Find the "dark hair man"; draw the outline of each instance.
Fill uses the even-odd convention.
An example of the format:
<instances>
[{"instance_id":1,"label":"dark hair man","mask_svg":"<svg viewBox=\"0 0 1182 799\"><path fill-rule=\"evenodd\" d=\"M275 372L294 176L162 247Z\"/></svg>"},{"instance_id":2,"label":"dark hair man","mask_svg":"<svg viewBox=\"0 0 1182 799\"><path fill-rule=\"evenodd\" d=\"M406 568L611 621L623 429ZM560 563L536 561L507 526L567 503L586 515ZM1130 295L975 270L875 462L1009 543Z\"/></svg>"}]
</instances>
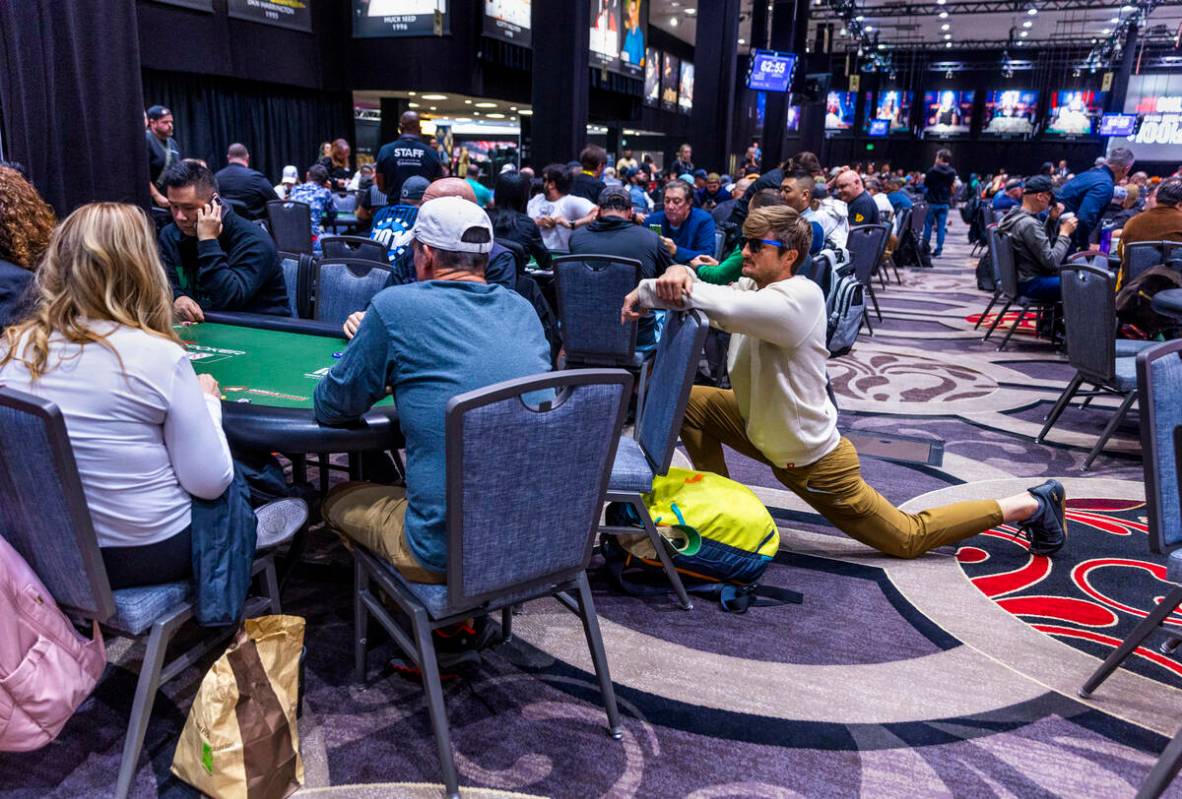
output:
<instances>
[{"instance_id":1,"label":"dark hair man","mask_svg":"<svg viewBox=\"0 0 1182 799\"><path fill-rule=\"evenodd\" d=\"M595 206L593 201L571 194L571 179L568 169L560 164L549 164L542 170L543 192L532 197L527 204L526 213L538 224L545 246L552 251L568 252L571 232L575 228L590 223Z\"/></svg>"},{"instance_id":2,"label":"dark hair man","mask_svg":"<svg viewBox=\"0 0 1182 799\"><path fill-rule=\"evenodd\" d=\"M1078 218L1068 218L1059 223L1058 236L1052 246L1047 233L1046 224L1055 224L1063 212L1062 204L1053 206L1052 180L1040 174L1025 180L1021 206L1010 210L998 224L997 232L1006 234L1013 245L1013 253L1019 281L1018 287L1023 294L1036 300L1058 300L1061 295L1061 283L1058 271L1070 247L1070 238L1078 223ZM1041 222L1038 215L1049 209L1048 223Z\"/></svg>"},{"instance_id":3,"label":"dark hair man","mask_svg":"<svg viewBox=\"0 0 1182 799\"><path fill-rule=\"evenodd\" d=\"M1105 161L1071 179L1058 190L1058 198L1067 211L1075 213L1079 221L1073 240L1077 249L1087 249L1092 231L1098 226L1102 214L1112 200L1116 184L1128 175L1135 160L1133 152L1126 147L1116 147L1109 152Z\"/></svg>"},{"instance_id":4,"label":"dark hair man","mask_svg":"<svg viewBox=\"0 0 1182 799\"><path fill-rule=\"evenodd\" d=\"M286 287L275 247L270 237L258 226L244 219L221 202L215 176L206 166L190 159L171 165L162 179L173 221L159 233L158 244L161 257L172 287L177 318L182 321L201 322L205 311L238 311L285 316L289 315Z\"/></svg>"},{"instance_id":5,"label":"dark hair man","mask_svg":"<svg viewBox=\"0 0 1182 799\"><path fill-rule=\"evenodd\" d=\"M574 196L583 198L594 204L606 185L600 178L603 173L606 162L606 150L596 145L588 145L581 152L579 158L579 168L573 176L569 193Z\"/></svg>"},{"instance_id":6,"label":"dark hair man","mask_svg":"<svg viewBox=\"0 0 1182 799\"><path fill-rule=\"evenodd\" d=\"M923 239L924 247L930 247L933 228L935 228L937 241L936 248L932 253L933 258L941 255L946 233L947 218L951 203L952 189L957 177L956 171L951 165L951 152L944 148L937 152L933 167L925 174L924 184L928 205L927 215L924 226Z\"/></svg>"},{"instance_id":7,"label":"dark hair man","mask_svg":"<svg viewBox=\"0 0 1182 799\"><path fill-rule=\"evenodd\" d=\"M718 205L732 198L730 192L722 186L721 176L717 173L712 172L704 175L704 182L702 187L695 191L695 202L698 207L708 211L713 211Z\"/></svg>"},{"instance_id":8,"label":"dark hair man","mask_svg":"<svg viewBox=\"0 0 1182 799\"><path fill-rule=\"evenodd\" d=\"M263 174L250 168L250 155L246 147L240 143L233 143L227 150L227 166L219 171L215 175L220 194L223 199L239 203L244 215L249 219L259 219L265 217L267 201L279 199L274 188Z\"/></svg>"},{"instance_id":9,"label":"dark hair man","mask_svg":"<svg viewBox=\"0 0 1182 799\"><path fill-rule=\"evenodd\" d=\"M422 141L420 117L413 111L406 111L401 115L399 123L400 137L382 146L378 153L375 164L375 182L381 192L388 197L397 197L400 193L402 182L412 175L419 175L431 181L443 177L443 167L435 151Z\"/></svg>"},{"instance_id":10,"label":"dark hair man","mask_svg":"<svg viewBox=\"0 0 1182 799\"><path fill-rule=\"evenodd\" d=\"M159 105L152 105L145 113L147 124L145 135L148 154L149 176L149 192L157 207L168 208L168 201L163 192L164 188L162 178L165 171L172 165L181 160L181 152L173 136L174 122L172 112L166 107Z\"/></svg>"},{"instance_id":11,"label":"dark hair man","mask_svg":"<svg viewBox=\"0 0 1182 799\"><path fill-rule=\"evenodd\" d=\"M633 222L633 206L629 190L621 186L605 188L598 198L598 218L591 224L572 233L569 244L571 254L594 254L613 255L639 260L641 264L640 275L641 279L658 277L674 260L656 233ZM638 331L637 348L645 348L655 346L655 326L651 318L642 319Z\"/></svg>"},{"instance_id":12,"label":"dark hair man","mask_svg":"<svg viewBox=\"0 0 1182 799\"><path fill-rule=\"evenodd\" d=\"M714 326L731 333L729 359L732 390L695 385L691 392L680 433L695 469L728 475L724 446L768 465L782 483L847 535L892 556L911 557L1010 522L1030 531L1034 554L1052 554L1064 545L1064 490L1053 479L1020 495L1000 500L972 500L933 508L914 514L898 510L862 479L857 451L837 430L835 409L828 397L825 299L819 286L796 271L809 250L810 228L795 210L781 206L754 210L744 224L745 247L741 281L726 287L697 282L690 270L674 265L658 280L644 280L625 300L621 313L622 322L637 318L637 308L701 309Z\"/></svg>"},{"instance_id":13,"label":"dark hair man","mask_svg":"<svg viewBox=\"0 0 1182 799\"><path fill-rule=\"evenodd\" d=\"M1182 177L1170 177L1160 183L1156 191L1156 201L1154 206L1136 215L1125 224L1122 231L1119 246L1122 258L1122 275L1125 247L1130 244L1143 241L1173 241L1182 242Z\"/></svg>"},{"instance_id":14,"label":"dark hair man","mask_svg":"<svg viewBox=\"0 0 1182 799\"><path fill-rule=\"evenodd\" d=\"M714 255L716 245L714 220L707 211L692 206L692 188L682 180L675 180L665 187L663 210L646 217L647 224L661 224L664 245L677 263L687 264L699 255Z\"/></svg>"},{"instance_id":15,"label":"dark hair man","mask_svg":"<svg viewBox=\"0 0 1182 799\"><path fill-rule=\"evenodd\" d=\"M550 371L550 349L534 307L517 293L485 280L485 269L493 244L493 228L486 214L472 201L452 195L424 201L415 223L413 249L417 282L385 289L374 297L345 353L315 389L315 414L320 423L335 424L356 421L391 389L399 410L400 424L406 440L406 488L357 482L340 486L325 499L322 510L326 524L390 561L408 581L444 583L447 560L444 432L445 408L451 397L502 381Z\"/></svg>"}]
</instances>

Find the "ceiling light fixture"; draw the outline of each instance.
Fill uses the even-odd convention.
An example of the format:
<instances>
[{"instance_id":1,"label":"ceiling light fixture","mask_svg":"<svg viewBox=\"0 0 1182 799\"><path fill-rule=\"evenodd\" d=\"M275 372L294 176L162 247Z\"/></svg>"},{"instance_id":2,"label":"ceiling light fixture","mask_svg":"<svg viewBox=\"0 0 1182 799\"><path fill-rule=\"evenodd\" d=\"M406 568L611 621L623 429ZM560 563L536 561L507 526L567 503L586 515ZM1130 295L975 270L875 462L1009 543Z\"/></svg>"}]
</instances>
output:
<instances>
[{"instance_id":1,"label":"ceiling light fixture","mask_svg":"<svg viewBox=\"0 0 1182 799\"><path fill-rule=\"evenodd\" d=\"M943 35L943 37L946 41L952 39L951 34L947 34L947 33Z\"/></svg>"},{"instance_id":2,"label":"ceiling light fixture","mask_svg":"<svg viewBox=\"0 0 1182 799\"><path fill-rule=\"evenodd\" d=\"M504 119L505 115L501 113L490 113L485 116L491 119Z\"/></svg>"},{"instance_id":3,"label":"ceiling light fixture","mask_svg":"<svg viewBox=\"0 0 1182 799\"><path fill-rule=\"evenodd\" d=\"M441 101L449 99L446 95L441 94L422 94L422 99L433 101Z\"/></svg>"},{"instance_id":4,"label":"ceiling light fixture","mask_svg":"<svg viewBox=\"0 0 1182 799\"><path fill-rule=\"evenodd\" d=\"M1029 35L1027 31L1021 31L1019 34L1020 37L1025 38Z\"/></svg>"},{"instance_id":5,"label":"ceiling light fixture","mask_svg":"<svg viewBox=\"0 0 1182 799\"><path fill-rule=\"evenodd\" d=\"M1118 24L1120 21L1119 17L1114 17L1109 19L1109 23L1112 24Z\"/></svg>"},{"instance_id":6,"label":"ceiling light fixture","mask_svg":"<svg viewBox=\"0 0 1182 799\"><path fill-rule=\"evenodd\" d=\"M1129 4L1124 4L1120 10L1125 13L1130 13L1136 10L1136 6Z\"/></svg>"},{"instance_id":7,"label":"ceiling light fixture","mask_svg":"<svg viewBox=\"0 0 1182 799\"><path fill-rule=\"evenodd\" d=\"M670 26L675 27L679 24L678 18L674 16L670 18L669 22Z\"/></svg>"},{"instance_id":8,"label":"ceiling light fixture","mask_svg":"<svg viewBox=\"0 0 1182 799\"><path fill-rule=\"evenodd\" d=\"M946 11L941 11L938 15L940 19L946 19L949 17L949 13Z\"/></svg>"},{"instance_id":9,"label":"ceiling light fixture","mask_svg":"<svg viewBox=\"0 0 1182 799\"><path fill-rule=\"evenodd\" d=\"M1024 28L1028 28L1032 27L1032 21L1028 20L1023 22L1023 26Z\"/></svg>"},{"instance_id":10,"label":"ceiling light fixture","mask_svg":"<svg viewBox=\"0 0 1182 799\"><path fill-rule=\"evenodd\" d=\"M952 47L952 43L951 41L947 41L945 46L947 47L945 48L950 48Z\"/></svg>"},{"instance_id":11,"label":"ceiling light fixture","mask_svg":"<svg viewBox=\"0 0 1182 799\"><path fill-rule=\"evenodd\" d=\"M865 19L864 15L858 15L854 17L856 21L861 22Z\"/></svg>"},{"instance_id":12,"label":"ceiling light fixture","mask_svg":"<svg viewBox=\"0 0 1182 799\"><path fill-rule=\"evenodd\" d=\"M497 104L495 102L484 101L475 103L476 108L496 108Z\"/></svg>"},{"instance_id":13,"label":"ceiling light fixture","mask_svg":"<svg viewBox=\"0 0 1182 799\"><path fill-rule=\"evenodd\" d=\"M696 8L687 8L684 13L689 16L692 16L696 14Z\"/></svg>"},{"instance_id":14,"label":"ceiling light fixture","mask_svg":"<svg viewBox=\"0 0 1182 799\"><path fill-rule=\"evenodd\" d=\"M872 32L874 31L874 27L870 25L866 25L864 29L867 32Z\"/></svg>"},{"instance_id":15,"label":"ceiling light fixture","mask_svg":"<svg viewBox=\"0 0 1182 799\"><path fill-rule=\"evenodd\" d=\"M416 108L420 107L420 104L415 102L408 102L408 107L412 108Z\"/></svg>"},{"instance_id":16,"label":"ceiling light fixture","mask_svg":"<svg viewBox=\"0 0 1182 799\"><path fill-rule=\"evenodd\" d=\"M739 38L738 40L738 44L742 45L746 44L746 40L742 38Z\"/></svg>"},{"instance_id":17,"label":"ceiling light fixture","mask_svg":"<svg viewBox=\"0 0 1182 799\"><path fill-rule=\"evenodd\" d=\"M530 109L523 109L519 111L519 115L527 116L531 116L534 112Z\"/></svg>"},{"instance_id":18,"label":"ceiling light fixture","mask_svg":"<svg viewBox=\"0 0 1182 799\"><path fill-rule=\"evenodd\" d=\"M844 27L840 30L839 34L840 36L844 36L848 35L848 30Z\"/></svg>"},{"instance_id":19,"label":"ceiling light fixture","mask_svg":"<svg viewBox=\"0 0 1182 799\"><path fill-rule=\"evenodd\" d=\"M941 25L941 30L946 31L950 30L950 24L946 23Z\"/></svg>"},{"instance_id":20,"label":"ceiling light fixture","mask_svg":"<svg viewBox=\"0 0 1182 799\"><path fill-rule=\"evenodd\" d=\"M1037 15L1038 14L1038 10L1037 8L1032 6L1027 10L1027 14L1031 16Z\"/></svg>"}]
</instances>

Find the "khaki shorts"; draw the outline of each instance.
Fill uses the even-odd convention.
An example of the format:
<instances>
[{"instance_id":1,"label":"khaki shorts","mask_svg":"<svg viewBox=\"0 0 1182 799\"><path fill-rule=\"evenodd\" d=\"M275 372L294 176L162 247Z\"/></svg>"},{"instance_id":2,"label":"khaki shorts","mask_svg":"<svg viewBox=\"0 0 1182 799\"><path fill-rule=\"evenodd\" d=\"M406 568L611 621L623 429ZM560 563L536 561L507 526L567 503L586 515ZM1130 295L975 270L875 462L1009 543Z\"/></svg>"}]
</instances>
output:
<instances>
[{"instance_id":1,"label":"khaki shorts","mask_svg":"<svg viewBox=\"0 0 1182 799\"><path fill-rule=\"evenodd\" d=\"M412 552L405 538L404 525L407 502L404 488L363 482L349 482L333 489L322 504L322 515L327 525L346 539L346 543L353 540L393 564L405 579L415 582L441 584L446 582L446 575L426 569Z\"/></svg>"}]
</instances>

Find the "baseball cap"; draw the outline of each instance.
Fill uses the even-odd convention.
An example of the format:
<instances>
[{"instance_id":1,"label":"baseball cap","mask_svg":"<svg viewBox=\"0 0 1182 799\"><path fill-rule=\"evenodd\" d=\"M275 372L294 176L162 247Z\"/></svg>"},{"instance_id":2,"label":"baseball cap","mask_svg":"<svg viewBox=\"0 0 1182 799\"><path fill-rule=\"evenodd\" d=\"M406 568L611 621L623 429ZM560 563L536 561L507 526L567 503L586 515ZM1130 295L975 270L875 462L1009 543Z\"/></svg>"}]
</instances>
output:
<instances>
[{"instance_id":1,"label":"baseball cap","mask_svg":"<svg viewBox=\"0 0 1182 799\"><path fill-rule=\"evenodd\" d=\"M281 182L284 183L295 183L299 181L299 174L296 166L292 165L284 166Z\"/></svg>"},{"instance_id":2,"label":"baseball cap","mask_svg":"<svg viewBox=\"0 0 1182 799\"><path fill-rule=\"evenodd\" d=\"M429 181L424 177L416 175L408 178L403 182L400 191L400 196L401 200L421 200L426 190L429 185Z\"/></svg>"},{"instance_id":3,"label":"baseball cap","mask_svg":"<svg viewBox=\"0 0 1182 799\"><path fill-rule=\"evenodd\" d=\"M1023 180L1016 178L1014 178L1007 181L1005 185L1005 190L1009 190L1023 186Z\"/></svg>"},{"instance_id":4,"label":"baseball cap","mask_svg":"<svg viewBox=\"0 0 1182 799\"><path fill-rule=\"evenodd\" d=\"M1023 194L1052 193L1053 189L1052 181L1047 177L1043 175L1037 175L1029 178L1024 182Z\"/></svg>"},{"instance_id":5,"label":"baseball cap","mask_svg":"<svg viewBox=\"0 0 1182 799\"><path fill-rule=\"evenodd\" d=\"M705 175L707 182L721 182L722 180L721 176L718 173L712 172Z\"/></svg>"},{"instance_id":6,"label":"baseball cap","mask_svg":"<svg viewBox=\"0 0 1182 799\"><path fill-rule=\"evenodd\" d=\"M630 210L632 207L631 196L628 190L622 186L610 186L599 192L597 205L601 208L607 209Z\"/></svg>"},{"instance_id":7,"label":"baseball cap","mask_svg":"<svg viewBox=\"0 0 1182 799\"><path fill-rule=\"evenodd\" d=\"M679 176L679 179L683 181L692 186L694 183L694 179L692 175L688 173Z\"/></svg>"},{"instance_id":8,"label":"baseball cap","mask_svg":"<svg viewBox=\"0 0 1182 799\"><path fill-rule=\"evenodd\" d=\"M412 232L414 239L422 243L445 251L474 253L489 253L493 245L493 229L487 214L476 204L459 197L447 196L430 200L421 206Z\"/></svg>"},{"instance_id":9,"label":"baseball cap","mask_svg":"<svg viewBox=\"0 0 1182 799\"><path fill-rule=\"evenodd\" d=\"M149 120L155 121L166 115L171 115L172 113L170 109L161 105L153 105L147 109L146 114Z\"/></svg>"},{"instance_id":10,"label":"baseball cap","mask_svg":"<svg viewBox=\"0 0 1182 799\"><path fill-rule=\"evenodd\" d=\"M695 178L707 178L707 173L705 169L700 168L695 170L691 175Z\"/></svg>"}]
</instances>

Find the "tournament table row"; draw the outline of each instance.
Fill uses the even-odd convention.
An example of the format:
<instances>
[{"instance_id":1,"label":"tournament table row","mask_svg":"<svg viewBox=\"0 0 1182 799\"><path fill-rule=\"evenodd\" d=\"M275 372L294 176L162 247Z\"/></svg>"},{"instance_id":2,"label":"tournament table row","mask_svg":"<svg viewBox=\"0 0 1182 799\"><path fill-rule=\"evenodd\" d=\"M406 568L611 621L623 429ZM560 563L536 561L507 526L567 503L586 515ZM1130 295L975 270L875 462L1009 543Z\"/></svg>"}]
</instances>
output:
<instances>
[{"instance_id":1,"label":"tournament table row","mask_svg":"<svg viewBox=\"0 0 1182 799\"><path fill-rule=\"evenodd\" d=\"M340 357L348 343L339 327L309 320L240 313L207 313L205 322L176 328L197 374L210 374L219 384L222 394L223 426L231 446L299 455L307 453L350 453L397 448L402 444L394 400L387 396L356 423L342 426L324 426L314 419L313 396L317 384Z\"/></svg>"}]
</instances>

